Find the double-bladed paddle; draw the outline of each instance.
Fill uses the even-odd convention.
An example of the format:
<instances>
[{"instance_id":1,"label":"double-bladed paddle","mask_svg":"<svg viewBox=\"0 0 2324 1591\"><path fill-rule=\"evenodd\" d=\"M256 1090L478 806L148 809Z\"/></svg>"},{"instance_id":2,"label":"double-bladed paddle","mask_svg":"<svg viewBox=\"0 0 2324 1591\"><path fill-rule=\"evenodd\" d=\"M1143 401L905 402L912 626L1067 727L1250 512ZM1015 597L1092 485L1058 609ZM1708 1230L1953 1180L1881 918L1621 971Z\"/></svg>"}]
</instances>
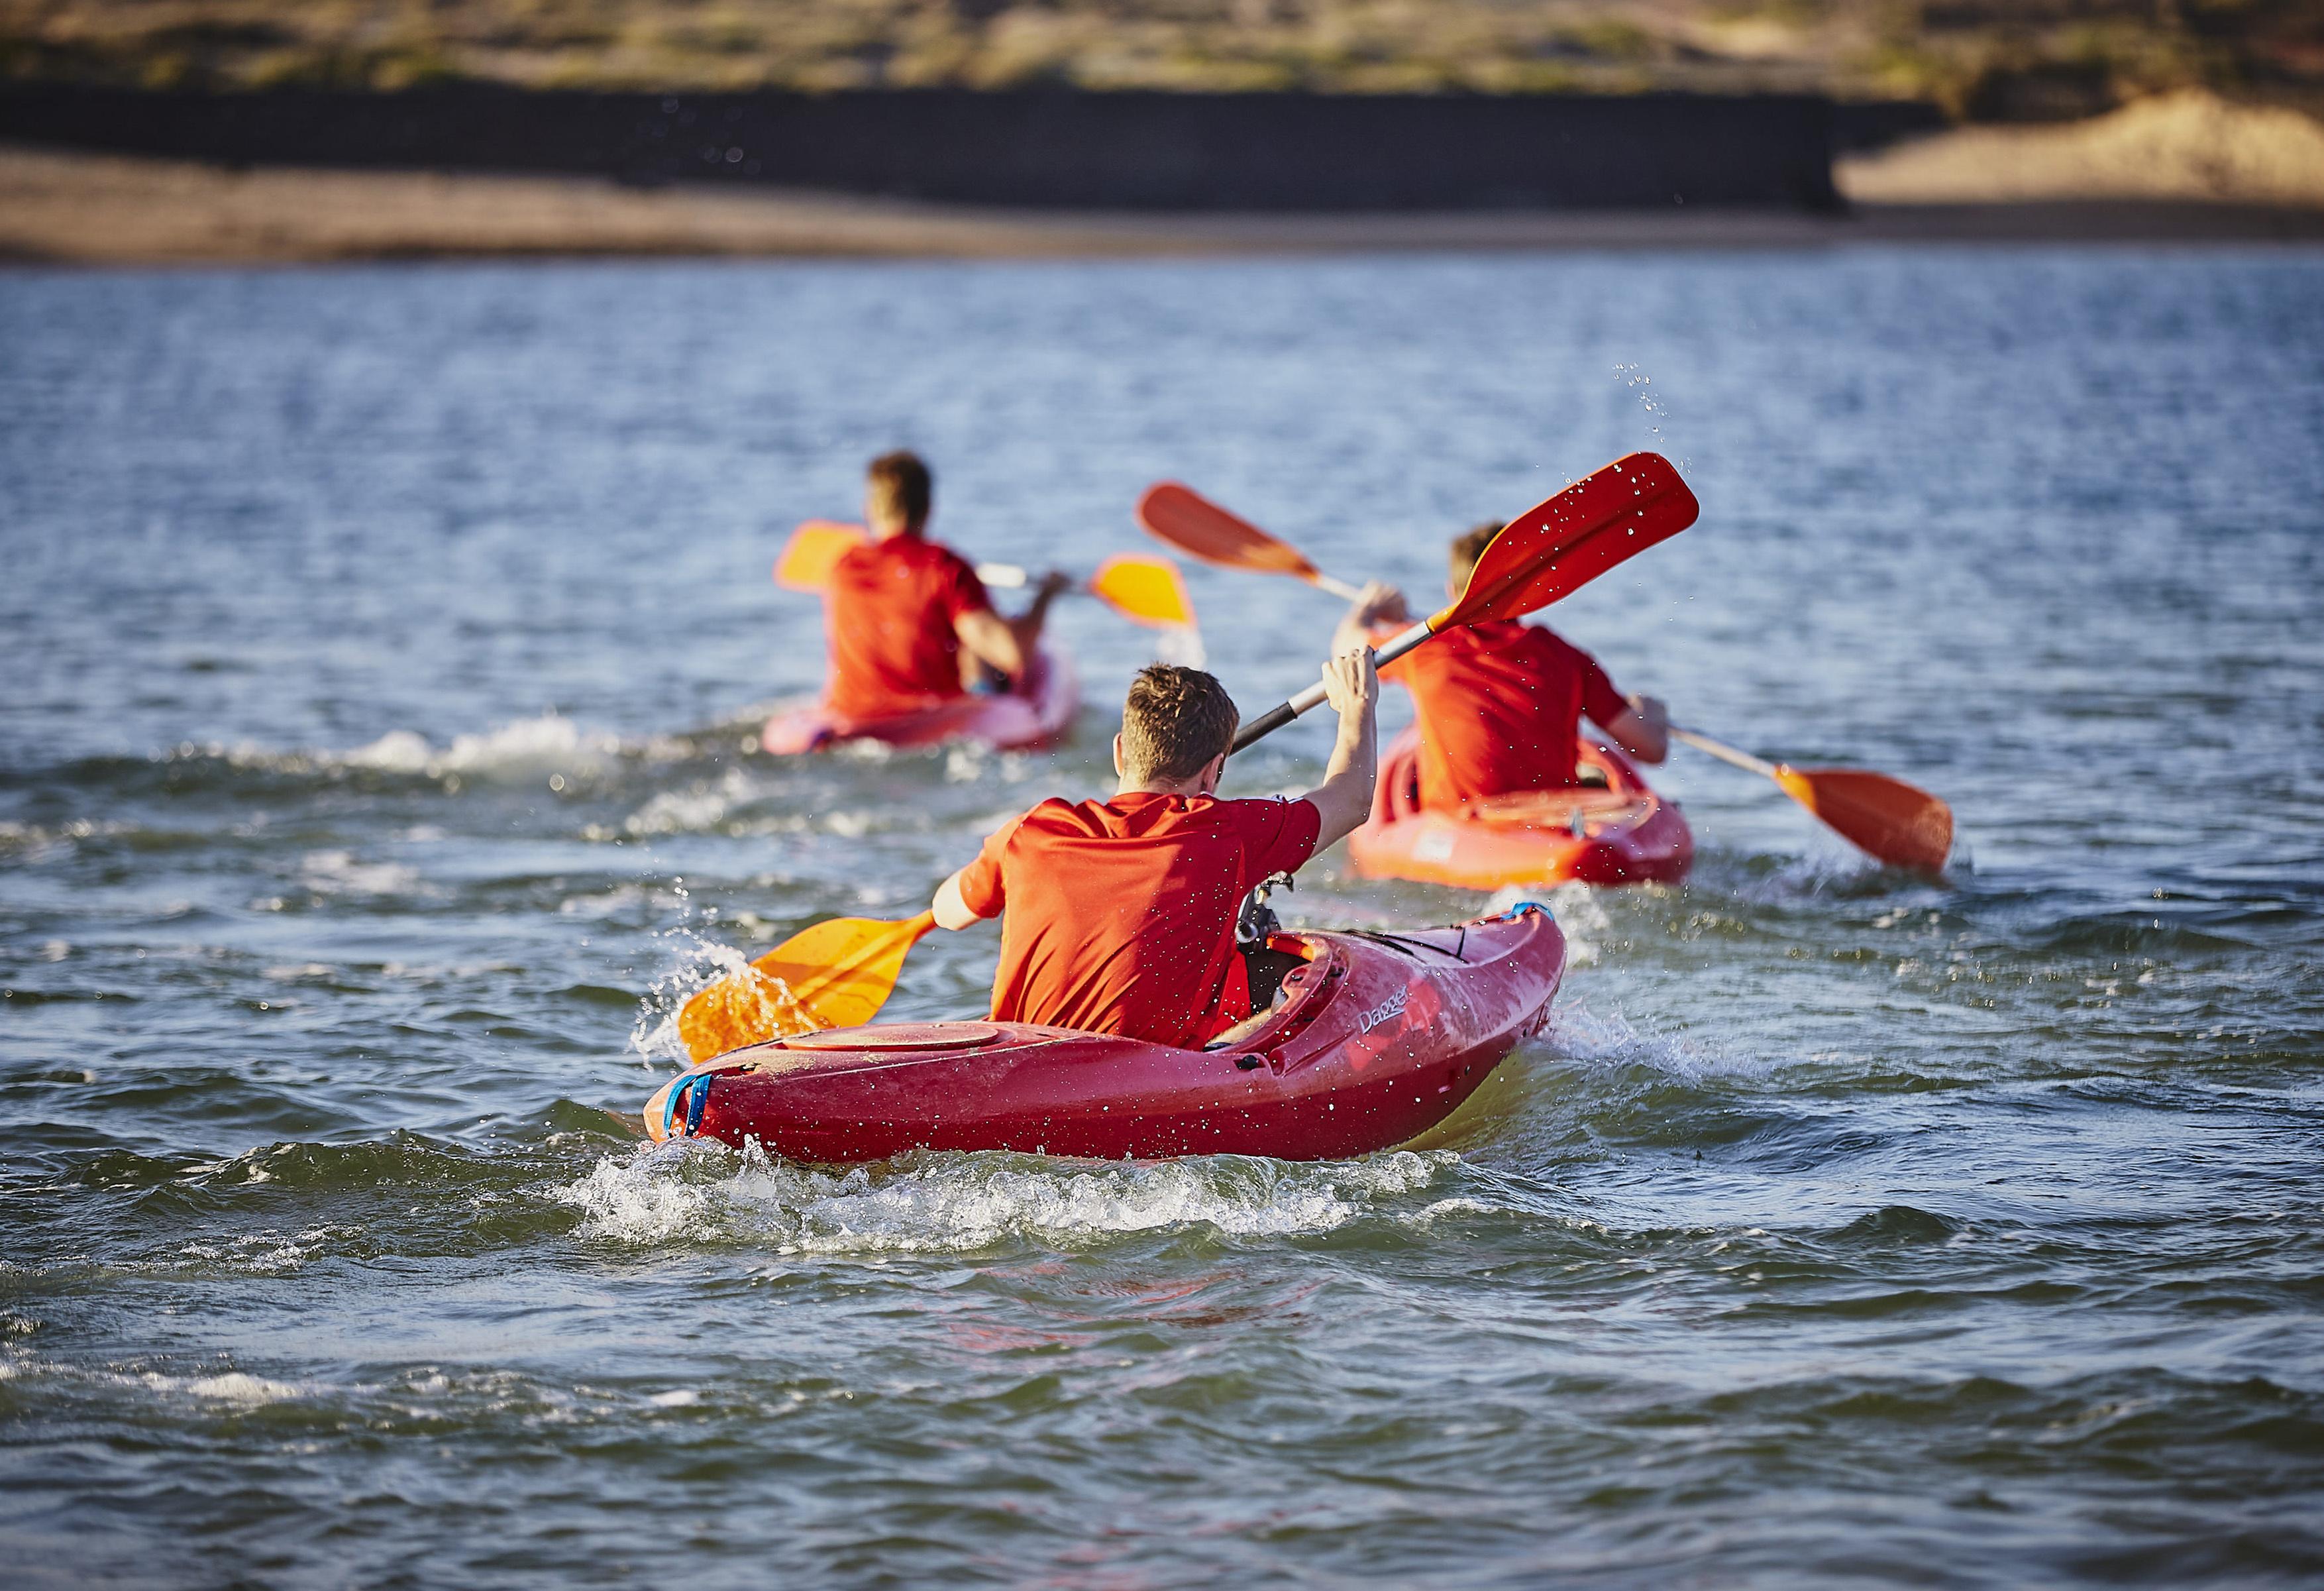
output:
<instances>
[{"instance_id":1,"label":"double-bladed paddle","mask_svg":"<svg viewBox=\"0 0 2324 1591\"><path fill-rule=\"evenodd\" d=\"M1687 528L1699 515L1700 504L1672 465L1659 455L1641 451L1606 466L1506 524L1484 548L1462 593L1450 606L1399 634L1374 652L1376 663L1388 664L1445 629L1488 621L1517 618L1552 604L1625 560ZM1241 728L1231 748L1238 753L1327 699L1321 680Z\"/></svg>"},{"instance_id":2,"label":"double-bladed paddle","mask_svg":"<svg viewBox=\"0 0 2324 1591\"><path fill-rule=\"evenodd\" d=\"M1693 731L1673 726L1673 736L1770 780L1842 836L1885 865L1941 873L1950 848L1953 818L1941 799L1892 776L1860 769L1802 769L1758 759ZM1175 482L1150 487L1139 506L1140 523L1159 539L1204 561L1259 572L1289 573L1352 599L1354 589L1318 573L1305 554ZM1586 562L1558 563L1561 575L1570 571L1581 577L1537 599L1493 612L1459 612L1482 587L1475 576L1462 600L1422 627L1433 633L1447 624L1533 611L1692 519L1691 506L1684 520L1634 546L1626 525L1615 557L1590 568ZM1314 688L1248 726L1237 740L1237 751L1323 699L1320 688ZM1513 524L1489 545L1478 570L1482 577L1488 559L1515 561L1517 548L1508 541ZM1383 664L1418 643L1417 631L1407 631L1375 654ZM1633 463L1655 457L1639 454L1608 469L1627 474ZM1571 488L1542 507L1561 504L1577 488Z\"/></svg>"},{"instance_id":3,"label":"double-bladed paddle","mask_svg":"<svg viewBox=\"0 0 2324 1591\"><path fill-rule=\"evenodd\" d=\"M1374 655L1388 662L1449 627L1524 615L1557 600L1634 555L1686 528L1699 514L1699 504L1672 466L1657 455L1640 452L1611 464L1509 523L1484 550L1461 597L1443 610L1401 634ZM934 925L930 912L901 922L844 918L809 927L736 975L696 993L681 1011L678 1026L690 1056L698 1063L737 1048L817 1028L868 1023L891 992L907 953ZM1238 752L1326 699L1321 682L1245 727L1231 748Z\"/></svg>"},{"instance_id":4,"label":"double-bladed paddle","mask_svg":"<svg viewBox=\"0 0 2324 1591\"><path fill-rule=\"evenodd\" d=\"M1178 569L1166 560L1119 556L1107 559L1079 588L1101 599L1122 616L1140 624L1161 628L1194 628L1196 620ZM774 568L774 581L788 589L818 594L827 586L832 568L843 554L864 542L865 533L859 526L812 519L797 528ZM986 585L1014 588L1031 584L1031 576L1019 566L989 562L976 565L977 575Z\"/></svg>"},{"instance_id":5,"label":"double-bladed paddle","mask_svg":"<svg viewBox=\"0 0 2324 1591\"><path fill-rule=\"evenodd\" d=\"M1730 763L1771 779L1790 796L1850 842L1886 865L1934 874L1942 871L1950 850L1954 821L1950 807L1941 799L1900 780L1869 770L1838 768L1801 769L1760 759L1690 729L1671 726L1672 736Z\"/></svg>"}]
</instances>

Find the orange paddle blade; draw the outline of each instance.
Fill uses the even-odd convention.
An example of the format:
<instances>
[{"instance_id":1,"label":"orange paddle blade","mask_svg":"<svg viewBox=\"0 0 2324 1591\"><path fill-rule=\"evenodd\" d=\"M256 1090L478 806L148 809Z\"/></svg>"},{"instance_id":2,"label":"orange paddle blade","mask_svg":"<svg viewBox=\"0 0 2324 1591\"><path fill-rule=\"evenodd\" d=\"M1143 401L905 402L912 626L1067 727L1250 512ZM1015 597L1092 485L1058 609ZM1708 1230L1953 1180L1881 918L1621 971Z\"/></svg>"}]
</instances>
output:
<instances>
[{"instance_id":1,"label":"orange paddle blade","mask_svg":"<svg viewBox=\"0 0 2324 1591\"><path fill-rule=\"evenodd\" d=\"M872 1021L891 994L909 949L935 926L932 912L900 921L853 918L831 920L803 930L755 961L746 972L727 977L694 995L681 1011L678 1028L690 1057L698 1062L742 1047L817 1029L862 1025Z\"/></svg>"},{"instance_id":2,"label":"orange paddle blade","mask_svg":"<svg viewBox=\"0 0 2324 1591\"><path fill-rule=\"evenodd\" d=\"M1132 622L1157 627L1192 627L1195 622L1192 605L1176 566L1165 560L1119 556L1106 559L1088 582L1088 589Z\"/></svg>"},{"instance_id":3,"label":"orange paddle blade","mask_svg":"<svg viewBox=\"0 0 2324 1591\"><path fill-rule=\"evenodd\" d=\"M1301 552L1175 481L1149 486L1134 510L1139 523L1149 534L1195 559L1216 565L1259 572L1286 574L1313 582L1321 573Z\"/></svg>"},{"instance_id":4,"label":"orange paddle blade","mask_svg":"<svg viewBox=\"0 0 2324 1591\"><path fill-rule=\"evenodd\" d=\"M787 983L749 968L722 979L694 994L680 1011L677 1028L691 1060L701 1062L745 1046L815 1031L821 1025L807 1012Z\"/></svg>"},{"instance_id":5,"label":"orange paddle blade","mask_svg":"<svg viewBox=\"0 0 2324 1591\"><path fill-rule=\"evenodd\" d=\"M774 582L791 590L818 593L827 585L832 567L845 552L864 542L866 534L860 527L828 521L814 520L803 523L792 534L773 570Z\"/></svg>"},{"instance_id":6,"label":"orange paddle blade","mask_svg":"<svg viewBox=\"0 0 2324 1591\"><path fill-rule=\"evenodd\" d=\"M1779 763L1773 773L1777 783L1790 795L1847 839L1886 865L1932 873L1941 873L1952 845L1953 819L1950 807L1939 798L1893 777L1869 771L1850 769L1797 769Z\"/></svg>"},{"instance_id":7,"label":"orange paddle blade","mask_svg":"<svg viewBox=\"0 0 2324 1591\"><path fill-rule=\"evenodd\" d=\"M1460 598L1429 621L1432 631L1490 620L1518 618L1558 600L1628 559L1689 527L1699 515L1701 506L1672 465L1659 455L1641 452L1618 460L1560 492L1505 526L1487 546Z\"/></svg>"}]
</instances>

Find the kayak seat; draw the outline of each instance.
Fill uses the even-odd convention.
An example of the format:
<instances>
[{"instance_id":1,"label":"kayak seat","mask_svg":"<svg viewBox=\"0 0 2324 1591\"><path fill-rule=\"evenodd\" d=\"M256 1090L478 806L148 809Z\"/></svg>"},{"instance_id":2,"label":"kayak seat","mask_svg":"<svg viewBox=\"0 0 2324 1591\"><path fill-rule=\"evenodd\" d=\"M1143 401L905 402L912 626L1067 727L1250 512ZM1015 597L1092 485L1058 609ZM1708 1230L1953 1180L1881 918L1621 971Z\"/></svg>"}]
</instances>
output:
<instances>
[{"instance_id":1,"label":"kayak seat","mask_svg":"<svg viewBox=\"0 0 2324 1591\"><path fill-rule=\"evenodd\" d=\"M1292 969L1306 964L1307 956L1275 948L1269 945L1243 952L1251 995L1250 1013L1255 1014L1271 1009L1276 1003L1284 978Z\"/></svg>"}]
</instances>

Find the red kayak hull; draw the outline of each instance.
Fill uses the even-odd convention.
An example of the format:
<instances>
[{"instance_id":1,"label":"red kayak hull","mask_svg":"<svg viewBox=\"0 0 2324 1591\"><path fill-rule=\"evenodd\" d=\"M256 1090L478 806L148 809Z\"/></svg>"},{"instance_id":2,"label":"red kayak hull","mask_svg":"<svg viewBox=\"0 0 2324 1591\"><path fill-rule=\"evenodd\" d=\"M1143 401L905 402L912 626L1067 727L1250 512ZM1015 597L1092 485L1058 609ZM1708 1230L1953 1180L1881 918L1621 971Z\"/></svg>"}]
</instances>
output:
<instances>
[{"instance_id":1,"label":"red kayak hull","mask_svg":"<svg viewBox=\"0 0 2324 1591\"><path fill-rule=\"evenodd\" d=\"M970 695L935 702L913 712L872 718L849 718L832 712L819 701L785 709L768 719L761 735L762 749L778 756L825 750L844 741L869 739L907 748L964 740L978 742L1001 750L1030 750L1047 746L1065 738L1079 706L1078 680L1070 656L1059 651L1038 653L1021 690L1001 695Z\"/></svg>"},{"instance_id":2,"label":"red kayak hull","mask_svg":"<svg viewBox=\"0 0 2324 1591\"><path fill-rule=\"evenodd\" d=\"M1501 918L1397 934L1282 933L1272 943L1309 958L1285 980L1288 997L1260 1030L1224 1050L1194 1050L1075 1031L1006 1022L945 1022L834 1030L737 1050L700 1066L657 1092L643 1112L651 1136L702 1135L739 1146L754 1137L768 1152L814 1164L860 1163L914 1150L1009 1151L1111 1159L1234 1153L1296 1160L1339 1159L1406 1142L1442 1123L1521 1041L1545 1026L1565 963L1564 938L1546 910L1527 904Z\"/></svg>"},{"instance_id":3,"label":"red kayak hull","mask_svg":"<svg viewBox=\"0 0 2324 1591\"><path fill-rule=\"evenodd\" d=\"M1677 807L1649 787L1633 763L1616 748L1584 737L1577 747L1580 764L1602 770L1607 784L1496 799L1455 811L1425 810L1417 805L1419 733L1416 725L1400 733L1383 755L1371 818L1349 838L1351 858L1359 874L1480 890L1571 881L1596 884L1675 882L1686 874L1693 855L1692 835Z\"/></svg>"}]
</instances>

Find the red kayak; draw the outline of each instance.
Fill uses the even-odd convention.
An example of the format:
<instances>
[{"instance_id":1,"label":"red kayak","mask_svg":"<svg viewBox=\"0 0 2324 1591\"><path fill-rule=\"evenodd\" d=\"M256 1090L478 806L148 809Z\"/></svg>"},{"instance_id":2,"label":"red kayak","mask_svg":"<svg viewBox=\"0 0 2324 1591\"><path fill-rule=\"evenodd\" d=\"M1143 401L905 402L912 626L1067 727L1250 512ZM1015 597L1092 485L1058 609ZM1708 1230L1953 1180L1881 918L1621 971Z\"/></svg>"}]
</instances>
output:
<instances>
[{"instance_id":1,"label":"red kayak","mask_svg":"<svg viewBox=\"0 0 2324 1591\"><path fill-rule=\"evenodd\" d=\"M1656 794L1620 750L1584 737L1578 745L1578 766L1586 777L1603 778L1604 783L1489 799L1450 812L1420 809L1418 796L1419 730L1413 725L1394 739L1382 758L1372 815L1348 840L1352 862L1360 874L1490 890L1510 885L1577 881L1595 884L1677 881L1687 872L1694 850L1691 832L1676 805Z\"/></svg>"},{"instance_id":2,"label":"red kayak","mask_svg":"<svg viewBox=\"0 0 2324 1591\"><path fill-rule=\"evenodd\" d=\"M755 1137L768 1152L809 1163L862 1163L916 1149L1001 1150L1111 1159L1233 1153L1307 1161L1347 1157L1406 1142L1441 1123L1513 1049L1545 1025L1565 964L1564 938L1546 910L1528 902L1502 916L1413 932L1279 932L1268 945L1304 958L1285 976L1286 1001L1251 1035L1220 1050L1188 1050L1065 1029L993 1022L952 1022L828 1030L732 1051L680 1076L654 1095L642 1114L651 1137L708 1136L738 1146Z\"/></svg>"},{"instance_id":3,"label":"red kayak","mask_svg":"<svg viewBox=\"0 0 2324 1591\"><path fill-rule=\"evenodd\" d=\"M826 749L844 740L869 739L905 747L931 745L955 740L977 741L1000 750L1039 749L1065 738L1079 706L1078 680L1070 657L1060 651L1038 652L1019 689L1004 694L976 694L932 701L927 707L903 714L859 719L834 714L819 701L785 709L768 719L761 737L763 749L773 755L789 755Z\"/></svg>"}]
</instances>

